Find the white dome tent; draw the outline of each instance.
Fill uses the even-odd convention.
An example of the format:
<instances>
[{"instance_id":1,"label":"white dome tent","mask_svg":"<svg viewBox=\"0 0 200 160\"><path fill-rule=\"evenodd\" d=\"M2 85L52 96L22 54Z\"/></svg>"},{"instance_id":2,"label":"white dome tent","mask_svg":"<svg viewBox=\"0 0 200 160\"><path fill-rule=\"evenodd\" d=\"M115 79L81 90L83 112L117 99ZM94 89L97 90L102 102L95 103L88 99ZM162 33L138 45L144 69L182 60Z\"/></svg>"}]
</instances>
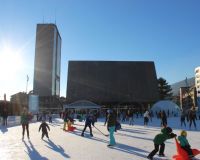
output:
<instances>
[{"instance_id":1,"label":"white dome tent","mask_svg":"<svg viewBox=\"0 0 200 160\"><path fill-rule=\"evenodd\" d=\"M73 109L77 110L84 109L100 109L101 107L101 106L94 103L90 101L86 100L78 100L80 101L72 102L74 103L64 105L64 107L62 108L67 109Z\"/></svg>"},{"instance_id":2,"label":"white dome tent","mask_svg":"<svg viewBox=\"0 0 200 160\"><path fill-rule=\"evenodd\" d=\"M167 115L168 113L169 111L169 115L172 116L176 115L176 116L180 115L180 111L181 111L179 106L173 102L169 100L162 100L157 102L152 106L151 110L155 115L156 111L158 114L159 112L164 110Z\"/></svg>"}]
</instances>

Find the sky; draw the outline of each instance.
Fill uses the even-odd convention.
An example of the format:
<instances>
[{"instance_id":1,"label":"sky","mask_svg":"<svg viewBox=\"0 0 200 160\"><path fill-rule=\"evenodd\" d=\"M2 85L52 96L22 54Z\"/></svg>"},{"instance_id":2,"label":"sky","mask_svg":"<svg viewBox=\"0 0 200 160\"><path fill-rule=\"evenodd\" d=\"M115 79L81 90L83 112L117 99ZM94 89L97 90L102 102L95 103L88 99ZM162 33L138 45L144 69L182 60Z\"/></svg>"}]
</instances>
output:
<instances>
[{"instance_id":1,"label":"sky","mask_svg":"<svg viewBox=\"0 0 200 160\"><path fill-rule=\"evenodd\" d=\"M68 62L70 60L101 60L124 61L154 61L156 69L157 77L162 77L166 79L169 84L175 83L188 77L189 78L194 76L194 71L195 67L200 66L200 1L198 0L139 0L0 0L0 96L2 100L5 92L8 100L10 95L20 92L31 91L33 87L34 59L35 54L36 26L39 23L56 23L62 38L61 61L61 88L60 95L65 97L66 93ZM30 77L27 85L27 75Z\"/></svg>"}]
</instances>

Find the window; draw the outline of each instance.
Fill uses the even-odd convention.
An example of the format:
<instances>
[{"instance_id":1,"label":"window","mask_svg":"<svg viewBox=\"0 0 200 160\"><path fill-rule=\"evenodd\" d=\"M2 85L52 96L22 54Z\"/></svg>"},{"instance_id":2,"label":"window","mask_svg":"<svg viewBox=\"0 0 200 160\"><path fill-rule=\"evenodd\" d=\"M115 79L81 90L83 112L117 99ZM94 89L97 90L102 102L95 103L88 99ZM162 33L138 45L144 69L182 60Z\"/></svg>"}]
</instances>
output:
<instances>
[{"instance_id":1,"label":"window","mask_svg":"<svg viewBox=\"0 0 200 160\"><path fill-rule=\"evenodd\" d=\"M58 80L56 80L56 95L59 96L60 94L60 81Z\"/></svg>"},{"instance_id":2,"label":"window","mask_svg":"<svg viewBox=\"0 0 200 160\"><path fill-rule=\"evenodd\" d=\"M61 39L58 33L57 38L57 49L56 53L57 51L56 56L57 54L56 61L56 74L59 78L60 76L60 67L61 63L60 65L61 57Z\"/></svg>"},{"instance_id":3,"label":"window","mask_svg":"<svg viewBox=\"0 0 200 160\"><path fill-rule=\"evenodd\" d=\"M53 42L53 51L52 55L53 53L52 57L53 55L52 62L52 88L51 86L52 90L52 95L56 95L55 94L56 90L55 92L56 86L55 87L56 83L55 85L56 81L55 83L56 75L55 77L56 73L56 42L57 34L57 30L58 29L54 28L54 35L53 39L54 37Z\"/></svg>"}]
</instances>

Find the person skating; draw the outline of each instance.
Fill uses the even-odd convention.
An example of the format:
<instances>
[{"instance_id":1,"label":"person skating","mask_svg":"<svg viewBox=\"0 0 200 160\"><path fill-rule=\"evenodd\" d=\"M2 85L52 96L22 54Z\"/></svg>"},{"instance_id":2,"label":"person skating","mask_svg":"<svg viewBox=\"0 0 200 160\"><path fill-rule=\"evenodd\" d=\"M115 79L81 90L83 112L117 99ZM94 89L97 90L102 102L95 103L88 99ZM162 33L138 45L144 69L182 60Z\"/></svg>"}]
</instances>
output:
<instances>
[{"instance_id":1,"label":"person skating","mask_svg":"<svg viewBox=\"0 0 200 160\"><path fill-rule=\"evenodd\" d=\"M166 125L167 127L167 116L164 110L161 112L161 126L165 127Z\"/></svg>"},{"instance_id":2,"label":"person skating","mask_svg":"<svg viewBox=\"0 0 200 160\"><path fill-rule=\"evenodd\" d=\"M149 111L146 111L144 114L144 126L147 126L149 121L150 116L149 115Z\"/></svg>"},{"instance_id":3,"label":"person skating","mask_svg":"<svg viewBox=\"0 0 200 160\"><path fill-rule=\"evenodd\" d=\"M6 108L4 108L2 115L3 121L3 125L6 126L7 126L8 112Z\"/></svg>"},{"instance_id":4,"label":"person skating","mask_svg":"<svg viewBox=\"0 0 200 160\"><path fill-rule=\"evenodd\" d=\"M181 147L182 148L187 152L189 157L191 158L194 157L191 147L186 137L187 137L187 132L184 130L182 130L180 134L180 136L178 136L178 139L180 143Z\"/></svg>"},{"instance_id":5,"label":"person skating","mask_svg":"<svg viewBox=\"0 0 200 160\"><path fill-rule=\"evenodd\" d=\"M174 138L177 136L176 134L172 133L172 129L169 127L164 127L166 128L161 129L161 133L156 135L153 141L154 143L154 147L155 147L153 151L147 156L148 159L153 160L153 156L159 151L159 155L159 156L164 157L165 143L164 143L167 139ZM160 146L160 150L159 150L159 146Z\"/></svg>"},{"instance_id":6,"label":"person skating","mask_svg":"<svg viewBox=\"0 0 200 160\"><path fill-rule=\"evenodd\" d=\"M39 115L38 111L36 115L37 121L39 121Z\"/></svg>"},{"instance_id":7,"label":"person skating","mask_svg":"<svg viewBox=\"0 0 200 160\"><path fill-rule=\"evenodd\" d=\"M180 118L181 122L181 128L184 123L185 128L186 126L185 118L186 120L185 116L186 117L183 111L181 114L181 120Z\"/></svg>"},{"instance_id":8,"label":"person skating","mask_svg":"<svg viewBox=\"0 0 200 160\"><path fill-rule=\"evenodd\" d=\"M106 125L108 116L108 110L107 110L105 115L105 119L104 126Z\"/></svg>"},{"instance_id":9,"label":"person skating","mask_svg":"<svg viewBox=\"0 0 200 160\"><path fill-rule=\"evenodd\" d=\"M47 127L50 132L50 127L48 125L45 121L46 120L43 120L39 128L39 133L42 128L42 134L41 139L45 138L43 137L46 136L49 140L49 138L47 129Z\"/></svg>"},{"instance_id":10,"label":"person skating","mask_svg":"<svg viewBox=\"0 0 200 160\"><path fill-rule=\"evenodd\" d=\"M109 132L110 140L108 146L108 147L113 146L116 144L114 136L114 133L116 125L117 118L115 112L112 110L108 110L108 115L107 128Z\"/></svg>"},{"instance_id":11,"label":"person skating","mask_svg":"<svg viewBox=\"0 0 200 160\"><path fill-rule=\"evenodd\" d=\"M22 141L24 138L25 130L26 128L27 134L27 138L30 139L29 134L29 125L30 115L28 113L27 109L25 108L24 107L21 117L22 132Z\"/></svg>"},{"instance_id":12,"label":"person skating","mask_svg":"<svg viewBox=\"0 0 200 160\"><path fill-rule=\"evenodd\" d=\"M128 110L128 113L129 125L133 125L133 111L132 110Z\"/></svg>"},{"instance_id":13,"label":"person skating","mask_svg":"<svg viewBox=\"0 0 200 160\"><path fill-rule=\"evenodd\" d=\"M192 123L192 121L196 130L196 122L195 122L197 118L196 115L195 107L193 106L190 110L188 114L189 119L190 123L189 122L189 127L191 130Z\"/></svg>"},{"instance_id":14,"label":"person skating","mask_svg":"<svg viewBox=\"0 0 200 160\"><path fill-rule=\"evenodd\" d=\"M50 111L48 115L49 121L49 123L52 123L52 115Z\"/></svg>"},{"instance_id":15,"label":"person skating","mask_svg":"<svg viewBox=\"0 0 200 160\"><path fill-rule=\"evenodd\" d=\"M91 113L89 113L86 118L85 125L83 130L81 136L84 136L84 133L87 127L89 127L90 131L90 136L93 137L91 123L94 127L94 119Z\"/></svg>"},{"instance_id":16,"label":"person skating","mask_svg":"<svg viewBox=\"0 0 200 160\"><path fill-rule=\"evenodd\" d=\"M66 126L68 121L68 112L65 112L63 116L64 123L63 128L64 132L66 130Z\"/></svg>"}]
</instances>

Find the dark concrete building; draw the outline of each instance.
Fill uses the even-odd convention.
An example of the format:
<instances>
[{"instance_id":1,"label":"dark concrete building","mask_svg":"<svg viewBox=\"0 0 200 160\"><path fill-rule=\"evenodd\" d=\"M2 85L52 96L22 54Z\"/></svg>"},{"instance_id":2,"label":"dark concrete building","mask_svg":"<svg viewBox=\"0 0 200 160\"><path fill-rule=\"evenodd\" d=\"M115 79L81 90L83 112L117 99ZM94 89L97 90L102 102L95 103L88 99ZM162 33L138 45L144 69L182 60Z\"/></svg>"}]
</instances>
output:
<instances>
[{"instance_id":1,"label":"dark concrete building","mask_svg":"<svg viewBox=\"0 0 200 160\"><path fill-rule=\"evenodd\" d=\"M69 103L79 100L88 100L98 104L112 105L119 104L121 105L126 104L133 104L137 103L144 104L148 104L154 102L158 99L158 88L156 72L154 62L130 61L69 61L68 68L67 94L66 96Z\"/></svg>"},{"instance_id":2,"label":"dark concrete building","mask_svg":"<svg viewBox=\"0 0 200 160\"><path fill-rule=\"evenodd\" d=\"M33 93L40 96L55 96L59 97L60 95L60 75L61 55L61 38L58 30L56 25L54 24L39 24L37 25L36 38L35 55L34 72L34 76Z\"/></svg>"}]
</instances>

